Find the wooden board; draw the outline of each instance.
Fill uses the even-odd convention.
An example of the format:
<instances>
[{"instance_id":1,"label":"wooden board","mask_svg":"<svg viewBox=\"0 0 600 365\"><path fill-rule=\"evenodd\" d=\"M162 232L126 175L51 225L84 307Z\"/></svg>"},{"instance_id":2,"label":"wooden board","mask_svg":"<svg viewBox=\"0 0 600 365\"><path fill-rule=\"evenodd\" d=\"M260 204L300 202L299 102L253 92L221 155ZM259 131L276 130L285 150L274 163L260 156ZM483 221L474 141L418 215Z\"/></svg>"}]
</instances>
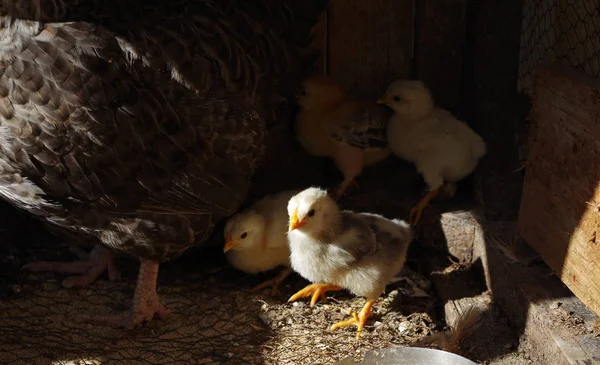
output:
<instances>
[{"instance_id":1,"label":"wooden board","mask_svg":"<svg viewBox=\"0 0 600 365\"><path fill-rule=\"evenodd\" d=\"M530 136L530 155L523 188L519 219L519 230L523 237L542 257L574 294L593 310L600 315L600 204L600 96L600 82L571 69L554 67L537 69L535 80L532 119L533 126Z\"/></svg>"},{"instance_id":2,"label":"wooden board","mask_svg":"<svg viewBox=\"0 0 600 365\"><path fill-rule=\"evenodd\" d=\"M487 146L487 154L481 161L475 173L476 197L482 207L485 218L491 221L513 221L517 220L522 186L522 173L513 173L519 166L519 160L516 139L519 124L523 123L518 114L515 97L517 81L519 57L519 43L523 4L522 0L479 0L468 2L468 24L466 52L471 54L465 56L465 83L469 86L465 106L472 114L464 119L485 139Z\"/></svg>"},{"instance_id":3,"label":"wooden board","mask_svg":"<svg viewBox=\"0 0 600 365\"><path fill-rule=\"evenodd\" d=\"M371 98L376 98L381 95L393 79L410 77L412 66L413 20L413 0L333 0L330 5L328 23L328 73L335 78L355 95Z\"/></svg>"},{"instance_id":4,"label":"wooden board","mask_svg":"<svg viewBox=\"0 0 600 365\"><path fill-rule=\"evenodd\" d=\"M321 16L319 22L314 26L312 30L312 34L314 37L311 46L314 49L318 49L320 52L320 56L317 62L316 68L316 72L320 74L327 74L327 39L328 17L328 10L325 10Z\"/></svg>"},{"instance_id":5,"label":"wooden board","mask_svg":"<svg viewBox=\"0 0 600 365\"><path fill-rule=\"evenodd\" d=\"M465 23L466 1L432 0L418 0L416 4L416 22L415 26L417 30L415 40L415 77L424 81L432 91L437 104L444 108L453 109L457 106L460 100L463 75L463 53L465 38Z\"/></svg>"}]
</instances>

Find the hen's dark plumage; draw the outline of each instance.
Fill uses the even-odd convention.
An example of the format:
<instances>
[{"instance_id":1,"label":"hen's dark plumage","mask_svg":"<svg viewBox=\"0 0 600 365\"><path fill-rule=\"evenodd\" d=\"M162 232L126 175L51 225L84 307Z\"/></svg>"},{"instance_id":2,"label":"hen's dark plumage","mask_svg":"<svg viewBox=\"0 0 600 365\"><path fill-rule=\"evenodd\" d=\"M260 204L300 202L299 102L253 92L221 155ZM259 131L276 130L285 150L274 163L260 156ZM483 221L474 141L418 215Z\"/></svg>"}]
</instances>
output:
<instances>
[{"instance_id":1,"label":"hen's dark plumage","mask_svg":"<svg viewBox=\"0 0 600 365\"><path fill-rule=\"evenodd\" d=\"M233 213L243 201L254 169L262 154L266 123L277 118L273 110L300 86L307 63L302 50L327 1L278 0L4 0L0 28L0 197L52 224L97 239L104 245L146 260L161 262L177 256L193 244L204 242L216 221Z\"/></svg>"}]
</instances>

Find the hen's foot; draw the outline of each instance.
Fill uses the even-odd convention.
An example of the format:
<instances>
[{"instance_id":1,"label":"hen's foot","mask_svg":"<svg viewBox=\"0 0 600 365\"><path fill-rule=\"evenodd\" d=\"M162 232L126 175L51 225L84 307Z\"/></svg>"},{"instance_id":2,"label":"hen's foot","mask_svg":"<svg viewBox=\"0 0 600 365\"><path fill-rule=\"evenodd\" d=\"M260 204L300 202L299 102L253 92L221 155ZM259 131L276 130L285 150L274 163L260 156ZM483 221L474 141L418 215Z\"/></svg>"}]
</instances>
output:
<instances>
[{"instance_id":1,"label":"hen's foot","mask_svg":"<svg viewBox=\"0 0 600 365\"><path fill-rule=\"evenodd\" d=\"M62 285L68 288L88 285L95 281L106 269L110 281L115 281L120 279L120 273L115 264L115 253L108 249L97 244L89 254L78 248L73 249L80 258L78 261L67 262L39 261L26 264L22 268L35 272L57 272L67 274L82 274L69 277L63 280Z\"/></svg>"},{"instance_id":2,"label":"hen's foot","mask_svg":"<svg viewBox=\"0 0 600 365\"><path fill-rule=\"evenodd\" d=\"M343 288L333 285L322 283L315 283L307 286L289 298L287 302L293 302L298 299L307 297L312 295L310 306L314 306L319 298L320 298L322 302L326 303L326 291L335 291L342 290Z\"/></svg>"},{"instance_id":3,"label":"hen's foot","mask_svg":"<svg viewBox=\"0 0 600 365\"><path fill-rule=\"evenodd\" d=\"M415 226L419 221L421 217L423 211L429 204L431 200L438 192L439 188L431 191L424 196L411 210L409 214L409 225Z\"/></svg>"},{"instance_id":4,"label":"hen's foot","mask_svg":"<svg viewBox=\"0 0 600 365\"><path fill-rule=\"evenodd\" d=\"M120 314L98 315L86 315L79 318L83 322L88 322L112 325L132 329L140 325L144 322L152 320L155 315L161 319L165 318L172 312L160 303L156 291L156 285L159 263L152 261L141 261L133 301L133 309Z\"/></svg>"},{"instance_id":5,"label":"hen's foot","mask_svg":"<svg viewBox=\"0 0 600 365\"><path fill-rule=\"evenodd\" d=\"M278 292L278 288L285 278L292 272L291 268L284 269L274 278L267 280L251 289L251 292L255 292L259 291L264 288L269 287L273 287L269 295L274 296Z\"/></svg>"},{"instance_id":6,"label":"hen's foot","mask_svg":"<svg viewBox=\"0 0 600 365\"><path fill-rule=\"evenodd\" d=\"M333 324L331 328L333 330L344 327L352 325L357 325L357 331L356 338L359 339L362 331L367 320L370 316L372 307L376 301L367 301L359 313L352 311L351 310L349 314L353 317L352 318Z\"/></svg>"}]
</instances>

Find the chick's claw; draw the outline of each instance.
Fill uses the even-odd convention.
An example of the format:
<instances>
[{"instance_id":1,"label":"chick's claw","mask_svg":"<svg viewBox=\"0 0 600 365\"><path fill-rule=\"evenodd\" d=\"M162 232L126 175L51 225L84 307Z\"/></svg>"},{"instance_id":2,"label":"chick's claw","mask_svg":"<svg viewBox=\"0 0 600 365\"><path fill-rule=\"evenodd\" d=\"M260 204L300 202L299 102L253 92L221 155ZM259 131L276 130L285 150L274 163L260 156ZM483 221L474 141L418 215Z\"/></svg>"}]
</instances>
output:
<instances>
[{"instance_id":1,"label":"chick's claw","mask_svg":"<svg viewBox=\"0 0 600 365\"><path fill-rule=\"evenodd\" d=\"M314 306L319 298L324 302L326 301L326 291L333 291L342 290L343 288L333 285L322 283L315 283L307 286L289 298L288 302L293 302L301 298L304 298L312 295L310 305Z\"/></svg>"},{"instance_id":2,"label":"chick's claw","mask_svg":"<svg viewBox=\"0 0 600 365\"><path fill-rule=\"evenodd\" d=\"M417 225L420 220L423 210L426 208L427 204L423 206L420 202L414 207L412 208L409 214L409 221L408 219L409 224L413 226Z\"/></svg>"},{"instance_id":3,"label":"chick's claw","mask_svg":"<svg viewBox=\"0 0 600 365\"><path fill-rule=\"evenodd\" d=\"M349 314L353 317L346 320L333 324L331 328L332 330L353 325L357 326L357 331L356 338L359 339L362 331L367 320L371 315L371 309L374 304L374 301L367 301L359 313L352 311L351 310Z\"/></svg>"},{"instance_id":4,"label":"chick's claw","mask_svg":"<svg viewBox=\"0 0 600 365\"><path fill-rule=\"evenodd\" d=\"M415 226L419 221L421 217L423 210L428 206L430 201L437 195L439 189L434 189L425 195L411 210L409 214L409 225Z\"/></svg>"},{"instance_id":5,"label":"chick's claw","mask_svg":"<svg viewBox=\"0 0 600 365\"><path fill-rule=\"evenodd\" d=\"M249 291L254 292L260 291L262 288L273 287L269 295L274 296L278 292L278 288L285 278L292 272L292 268L288 268L283 270L274 278L265 281L258 285L254 287Z\"/></svg>"}]
</instances>

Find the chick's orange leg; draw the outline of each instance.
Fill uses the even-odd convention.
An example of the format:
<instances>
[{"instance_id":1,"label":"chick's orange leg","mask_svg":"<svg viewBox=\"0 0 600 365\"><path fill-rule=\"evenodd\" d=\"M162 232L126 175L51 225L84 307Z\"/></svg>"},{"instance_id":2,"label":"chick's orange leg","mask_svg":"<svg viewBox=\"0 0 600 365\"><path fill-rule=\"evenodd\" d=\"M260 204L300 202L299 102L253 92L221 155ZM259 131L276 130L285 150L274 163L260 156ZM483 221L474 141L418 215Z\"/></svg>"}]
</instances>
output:
<instances>
[{"instance_id":1,"label":"chick's orange leg","mask_svg":"<svg viewBox=\"0 0 600 365\"><path fill-rule=\"evenodd\" d=\"M274 296L277 292L279 286L288 275L292 272L292 268L286 268L281 271L277 276L271 279L267 280L256 286L251 289L251 292L256 292L264 288L269 287L273 287L269 295Z\"/></svg>"},{"instance_id":2,"label":"chick's orange leg","mask_svg":"<svg viewBox=\"0 0 600 365\"><path fill-rule=\"evenodd\" d=\"M327 291L333 291L342 290L343 288L333 285L322 283L315 283L307 286L289 298L287 302L293 302L301 298L304 298L312 295L310 305L314 306L319 298L320 298L324 303L326 299L325 295Z\"/></svg>"},{"instance_id":3,"label":"chick's orange leg","mask_svg":"<svg viewBox=\"0 0 600 365\"><path fill-rule=\"evenodd\" d=\"M364 167L364 152L356 148L344 145L340 145L334 152L333 157L335 163L337 167L344 175L344 180L338 186L335 192L335 196L339 198L348 194L348 191L351 186L359 187L355 180L362 172Z\"/></svg>"},{"instance_id":4,"label":"chick's orange leg","mask_svg":"<svg viewBox=\"0 0 600 365\"><path fill-rule=\"evenodd\" d=\"M337 198L348 196L350 192L351 188L357 188L360 186L359 185L353 177L352 179L346 179L341 183L334 189L334 196Z\"/></svg>"},{"instance_id":5,"label":"chick's orange leg","mask_svg":"<svg viewBox=\"0 0 600 365\"><path fill-rule=\"evenodd\" d=\"M419 221L421 217L423 211L429 204L432 198L435 197L439 190L439 188L432 190L425 195L411 210L409 214L409 224L416 225Z\"/></svg>"},{"instance_id":6,"label":"chick's orange leg","mask_svg":"<svg viewBox=\"0 0 600 365\"><path fill-rule=\"evenodd\" d=\"M352 315L352 318L333 324L331 328L333 330L344 327L352 325L357 325L357 331L356 338L359 339L362 331L367 320L371 314L371 310L375 302L376 301L367 301L359 313L352 311L348 314Z\"/></svg>"},{"instance_id":7,"label":"chick's orange leg","mask_svg":"<svg viewBox=\"0 0 600 365\"><path fill-rule=\"evenodd\" d=\"M85 315L80 318L82 322L91 322L112 325L132 329L140 325L146 321L150 321L155 315L162 320L169 315L171 311L163 306L159 301L156 290L156 285L159 266L158 262L146 260L141 260L132 306L131 310L119 314L99 315Z\"/></svg>"},{"instance_id":8,"label":"chick's orange leg","mask_svg":"<svg viewBox=\"0 0 600 365\"><path fill-rule=\"evenodd\" d=\"M80 260L69 262L38 261L29 263L23 266L23 268L34 272L56 272L70 274L82 274L71 276L63 280L62 285L67 288L90 285L93 282L106 270L110 281L115 281L120 279L120 273L115 264L115 254L110 250L97 244L89 254L84 253L82 249L74 249L80 258Z\"/></svg>"}]
</instances>

